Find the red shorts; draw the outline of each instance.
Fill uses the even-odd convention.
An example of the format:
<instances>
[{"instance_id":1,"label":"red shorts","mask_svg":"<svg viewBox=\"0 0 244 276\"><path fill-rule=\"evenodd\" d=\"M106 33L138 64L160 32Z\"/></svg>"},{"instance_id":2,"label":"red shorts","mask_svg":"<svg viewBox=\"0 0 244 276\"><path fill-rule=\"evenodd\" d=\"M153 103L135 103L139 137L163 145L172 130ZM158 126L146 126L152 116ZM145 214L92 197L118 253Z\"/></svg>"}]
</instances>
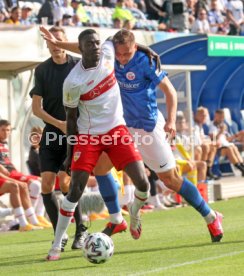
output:
<instances>
[{"instance_id":1,"label":"red shorts","mask_svg":"<svg viewBox=\"0 0 244 276\"><path fill-rule=\"evenodd\" d=\"M0 188L4 185L7 180L3 178L0 178ZM0 196L4 194L0 193Z\"/></svg>"},{"instance_id":2,"label":"red shorts","mask_svg":"<svg viewBox=\"0 0 244 276\"><path fill-rule=\"evenodd\" d=\"M19 181L28 182L33 180L37 180L38 178L38 176L28 175L24 175L23 173L16 171L12 170L14 171L11 171L9 177Z\"/></svg>"},{"instance_id":3,"label":"red shorts","mask_svg":"<svg viewBox=\"0 0 244 276\"><path fill-rule=\"evenodd\" d=\"M79 170L86 171L90 173L92 172L100 156L103 151L107 153L111 161L117 170L121 170L125 168L127 164L133 162L142 160L141 156L139 152L135 147L132 137L126 127L122 125L114 128L107 133L102 135L91 135L79 134L77 137L78 141L74 147L71 168L72 171Z\"/></svg>"}]
</instances>

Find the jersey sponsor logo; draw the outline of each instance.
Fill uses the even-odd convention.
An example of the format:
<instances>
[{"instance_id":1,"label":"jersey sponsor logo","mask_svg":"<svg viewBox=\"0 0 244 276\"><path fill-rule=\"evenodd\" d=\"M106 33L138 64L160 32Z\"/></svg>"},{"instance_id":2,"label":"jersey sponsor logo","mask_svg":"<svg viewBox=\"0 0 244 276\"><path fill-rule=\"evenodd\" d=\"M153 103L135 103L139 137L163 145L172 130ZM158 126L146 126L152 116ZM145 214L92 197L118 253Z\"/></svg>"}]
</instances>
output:
<instances>
[{"instance_id":1,"label":"jersey sponsor logo","mask_svg":"<svg viewBox=\"0 0 244 276\"><path fill-rule=\"evenodd\" d=\"M121 88L128 89L137 89L139 87L140 83L125 83L118 81L118 83Z\"/></svg>"},{"instance_id":2,"label":"jersey sponsor logo","mask_svg":"<svg viewBox=\"0 0 244 276\"><path fill-rule=\"evenodd\" d=\"M91 99L95 98L100 95L101 92L100 92L98 88L95 88L89 92L89 95Z\"/></svg>"},{"instance_id":3,"label":"jersey sponsor logo","mask_svg":"<svg viewBox=\"0 0 244 276\"><path fill-rule=\"evenodd\" d=\"M73 156L74 162L76 162L80 157L81 156L81 152L75 152Z\"/></svg>"},{"instance_id":4,"label":"jersey sponsor logo","mask_svg":"<svg viewBox=\"0 0 244 276\"><path fill-rule=\"evenodd\" d=\"M88 86L94 83L94 80L92 80L88 82L87 85Z\"/></svg>"},{"instance_id":5,"label":"jersey sponsor logo","mask_svg":"<svg viewBox=\"0 0 244 276\"><path fill-rule=\"evenodd\" d=\"M95 98L111 89L116 83L116 79L113 71L111 74L104 79L91 90L84 94L80 96L80 100L85 101L91 100L95 99Z\"/></svg>"},{"instance_id":6,"label":"jersey sponsor logo","mask_svg":"<svg viewBox=\"0 0 244 276\"><path fill-rule=\"evenodd\" d=\"M126 78L129 80L134 80L135 79L135 75L134 72L127 72L126 74Z\"/></svg>"}]
</instances>

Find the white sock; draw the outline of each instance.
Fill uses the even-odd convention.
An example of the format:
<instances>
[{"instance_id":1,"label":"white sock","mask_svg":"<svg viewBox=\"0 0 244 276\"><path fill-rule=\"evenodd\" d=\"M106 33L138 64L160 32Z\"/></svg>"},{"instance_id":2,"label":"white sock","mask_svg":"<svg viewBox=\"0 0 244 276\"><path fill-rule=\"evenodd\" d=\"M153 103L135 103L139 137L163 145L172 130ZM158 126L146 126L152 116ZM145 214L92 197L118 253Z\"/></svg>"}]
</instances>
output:
<instances>
[{"instance_id":1,"label":"white sock","mask_svg":"<svg viewBox=\"0 0 244 276\"><path fill-rule=\"evenodd\" d=\"M35 212L37 216L41 216L43 217L45 213L45 207L43 201L43 199L41 195L40 194L37 200L36 209L35 207Z\"/></svg>"},{"instance_id":2,"label":"white sock","mask_svg":"<svg viewBox=\"0 0 244 276\"><path fill-rule=\"evenodd\" d=\"M55 233L55 239L52 247L55 248L61 248L61 244L62 238L66 231L70 223L74 213L74 211L78 203L73 203L68 200L67 199L65 196L62 202L59 214L58 221Z\"/></svg>"},{"instance_id":3,"label":"white sock","mask_svg":"<svg viewBox=\"0 0 244 276\"><path fill-rule=\"evenodd\" d=\"M14 211L15 218L19 220L19 223L21 227L23 227L27 225L28 223L28 222L25 217L24 212L24 211L23 207L17 207L19 208L15 208Z\"/></svg>"},{"instance_id":4,"label":"white sock","mask_svg":"<svg viewBox=\"0 0 244 276\"><path fill-rule=\"evenodd\" d=\"M142 192L136 189L135 188L134 198L135 196L134 201L131 207L131 209L132 215L137 216L141 207L146 203L144 202L148 199L149 193L149 191L145 192Z\"/></svg>"},{"instance_id":5,"label":"white sock","mask_svg":"<svg viewBox=\"0 0 244 276\"><path fill-rule=\"evenodd\" d=\"M35 208L31 207L27 209L26 208L25 213L26 217L29 222L33 225L37 225L38 223L38 221L34 211L34 209Z\"/></svg>"},{"instance_id":6,"label":"white sock","mask_svg":"<svg viewBox=\"0 0 244 276\"><path fill-rule=\"evenodd\" d=\"M41 183L37 180L33 180L29 185L29 192L32 205L34 209L35 209L37 202L38 199L40 195L41 191Z\"/></svg>"},{"instance_id":7,"label":"white sock","mask_svg":"<svg viewBox=\"0 0 244 276\"><path fill-rule=\"evenodd\" d=\"M129 186L130 192L130 200L129 204L132 204L134 200L135 186L133 185L129 185L130 187Z\"/></svg>"},{"instance_id":8,"label":"white sock","mask_svg":"<svg viewBox=\"0 0 244 276\"><path fill-rule=\"evenodd\" d=\"M122 206L126 205L130 202L131 196L131 191L130 186L133 186L131 185L125 185L124 188L124 195L122 195L119 199L120 205Z\"/></svg>"},{"instance_id":9,"label":"white sock","mask_svg":"<svg viewBox=\"0 0 244 276\"><path fill-rule=\"evenodd\" d=\"M114 224L119 224L123 221L123 217L121 213L122 212L117 212L119 213L110 214L110 222L112 222Z\"/></svg>"},{"instance_id":10,"label":"white sock","mask_svg":"<svg viewBox=\"0 0 244 276\"><path fill-rule=\"evenodd\" d=\"M216 214L215 211L214 211L211 209L209 214L206 216L204 218L207 224L209 224L213 222L216 218Z\"/></svg>"}]
</instances>

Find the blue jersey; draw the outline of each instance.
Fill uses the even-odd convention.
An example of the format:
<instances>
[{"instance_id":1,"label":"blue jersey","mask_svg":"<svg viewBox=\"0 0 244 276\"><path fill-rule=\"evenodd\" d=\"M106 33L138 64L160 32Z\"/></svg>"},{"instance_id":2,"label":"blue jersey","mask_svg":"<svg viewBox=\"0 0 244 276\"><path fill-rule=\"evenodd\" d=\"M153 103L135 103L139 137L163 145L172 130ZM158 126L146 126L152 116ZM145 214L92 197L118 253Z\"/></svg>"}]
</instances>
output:
<instances>
[{"instance_id":1,"label":"blue jersey","mask_svg":"<svg viewBox=\"0 0 244 276\"><path fill-rule=\"evenodd\" d=\"M121 95L123 106L124 116L127 126L139 129L143 129L149 132L153 131L157 121L158 113L156 97L156 87L160 82L167 74L166 72L156 70L156 65L155 61L151 67L148 56L144 52L137 51L132 59L125 65L120 65L118 61L115 62L115 73L118 83L120 87Z\"/></svg>"}]
</instances>

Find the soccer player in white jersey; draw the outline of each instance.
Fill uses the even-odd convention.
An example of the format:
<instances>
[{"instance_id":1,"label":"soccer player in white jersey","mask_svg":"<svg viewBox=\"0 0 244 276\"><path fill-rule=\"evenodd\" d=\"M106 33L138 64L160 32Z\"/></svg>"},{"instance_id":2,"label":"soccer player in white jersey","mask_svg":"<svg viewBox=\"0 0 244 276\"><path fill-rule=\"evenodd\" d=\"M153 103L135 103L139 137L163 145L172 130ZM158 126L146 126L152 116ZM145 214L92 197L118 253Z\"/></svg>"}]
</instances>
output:
<instances>
[{"instance_id":1,"label":"soccer player in white jersey","mask_svg":"<svg viewBox=\"0 0 244 276\"><path fill-rule=\"evenodd\" d=\"M180 176L177 171L173 154L166 139L166 133L170 134L173 138L176 129L175 125L175 121L177 105L177 99L176 92L171 82L167 77L167 73L163 71L158 71L155 64L151 66L148 58L145 53L138 51L134 36L132 32L125 30L120 30L113 38L113 42L115 49L116 60L115 65L115 75L118 81L120 88L123 106L124 116L126 124L134 138L139 138L137 145L140 152L146 165L156 172L159 178L170 189L178 193L199 212L206 222L211 238L213 242L218 242L223 238L222 218L222 214L214 211L209 206L204 200L196 187L187 179ZM157 85L166 97L167 110L168 114L166 123L161 113L158 109L156 99L156 89ZM106 156L102 155L97 164L94 170L95 175L106 175L111 168L111 164ZM77 43L61 43L45 36L52 42L65 49L77 52ZM114 230L117 226L113 223L109 223L104 233L111 235L117 233ZM143 143L144 137L149 137L153 143ZM111 185L108 181L106 190L109 191Z\"/></svg>"},{"instance_id":2,"label":"soccer player in white jersey","mask_svg":"<svg viewBox=\"0 0 244 276\"><path fill-rule=\"evenodd\" d=\"M141 157L139 153L135 148L131 137L125 125L119 87L114 74L114 60L115 56L112 42L107 41L100 48L100 40L98 34L93 29L87 29L79 34L79 48L82 54L82 59L73 69L65 80L63 90L63 102L66 107L67 131L67 142L68 142L66 163L66 170L71 169L71 184L69 192L63 201L61 207L53 245L47 256L47 260L58 260L60 257L62 236L65 233L73 215L76 205L82 194L86 185L89 176L96 164L99 157L104 150L107 153L113 164L119 170L123 169L131 178L136 187L135 194L135 200L130 209L130 232L134 239L139 239L141 232L141 225L139 212L141 208L148 196L149 184ZM79 111L79 116L77 119L77 106Z\"/></svg>"}]
</instances>

